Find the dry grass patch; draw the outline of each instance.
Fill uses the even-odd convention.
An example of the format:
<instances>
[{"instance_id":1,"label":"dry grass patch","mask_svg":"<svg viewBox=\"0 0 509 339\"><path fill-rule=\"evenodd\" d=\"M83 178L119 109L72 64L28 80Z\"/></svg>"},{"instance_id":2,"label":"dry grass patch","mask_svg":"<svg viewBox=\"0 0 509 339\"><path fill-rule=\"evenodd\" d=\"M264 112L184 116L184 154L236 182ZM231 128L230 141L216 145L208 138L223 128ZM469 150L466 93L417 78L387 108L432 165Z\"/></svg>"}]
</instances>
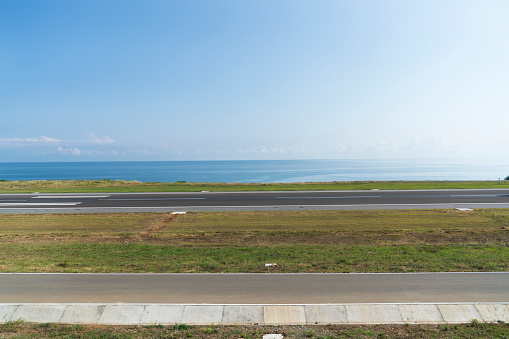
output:
<instances>
[{"instance_id":1,"label":"dry grass patch","mask_svg":"<svg viewBox=\"0 0 509 339\"><path fill-rule=\"evenodd\" d=\"M118 242L126 239L147 237L157 231L165 228L167 223L172 221L174 217L168 213L100 213L96 214L22 214L0 215L0 243L50 243L73 242Z\"/></svg>"},{"instance_id":2,"label":"dry grass patch","mask_svg":"<svg viewBox=\"0 0 509 339\"><path fill-rule=\"evenodd\" d=\"M92 233L96 232L109 233L140 231L146 228L148 224L153 223L157 216L146 213L135 213L131 214L125 213L103 213L98 214L20 214L0 215L0 234L14 234L29 233L33 234L60 233L74 232L79 233Z\"/></svg>"},{"instance_id":3,"label":"dry grass patch","mask_svg":"<svg viewBox=\"0 0 509 339\"><path fill-rule=\"evenodd\" d=\"M283 244L364 245L459 244L509 244L509 210L500 209L496 210L488 209L469 212L450 210L352 211L247 212L218 212L190 213L178 217L169 213L123 213L101 214L30 214L0 215L0 243L63 243L72 242L89 243L93 242L104 243L134 242L161 245L276 245Z\"/></svg>"},{"instance_id":4,"label":"dry grass patch","mask_svg":"<svg viewBox=\"0 0 509 339\"><path fill-rule=\"evenodd\" d=\"M447 230L470 230L491 229L502 224L509 227L509 210L478 210L473 212L450 210L377 210L355 211L292 211L270 212L213 212L189 213L185 216L168 225L170 230L174 232L234 232L257 231L280 232L345 231L381 232L396 231L426 231L442 229Z\"/></svg>"},{"instance_id":5,"label":"dry grass patch","mask_svg":"<svg viewBox=\"0 0 509 339\"><path fill-rule=\"evenodd\" d=\"M280 272L395 272L446 271L506 271L509 260L509 209L482 209L469 212L446 210L354 211L333 211L190 213L176 216L169 213L65 214L0 215L0 271L5 272L267 272L264 263L277 261Z\"/></svg>"}]
</instances>

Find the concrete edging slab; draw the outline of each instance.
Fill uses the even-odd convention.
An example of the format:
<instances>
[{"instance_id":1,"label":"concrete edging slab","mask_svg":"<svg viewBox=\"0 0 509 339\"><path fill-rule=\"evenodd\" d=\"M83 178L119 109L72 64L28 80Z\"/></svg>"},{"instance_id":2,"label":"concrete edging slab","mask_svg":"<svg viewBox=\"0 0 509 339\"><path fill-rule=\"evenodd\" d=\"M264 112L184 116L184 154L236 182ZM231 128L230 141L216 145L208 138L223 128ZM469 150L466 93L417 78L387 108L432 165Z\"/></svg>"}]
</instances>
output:
<instances>
[{"instance_id":1,"label":"concrete edging slab","mask_svg":"<svg viewBox=\"0 0 509 339\"><path fill-rule=\"evenodd\" d=\"M69 323L113 325L129 325L172 324L181 323L197 325L218 324L255 324L280 325L303 324L376 324L433 323L468 323L475 319L480 322L509 321L509 303L458 303L414 304L410 303L400 304L317 304L295 305L278 305L196 304L185 305L181 304L0 304L0 323L19 320L40 323Z\"/></svg>"}]
</instances>

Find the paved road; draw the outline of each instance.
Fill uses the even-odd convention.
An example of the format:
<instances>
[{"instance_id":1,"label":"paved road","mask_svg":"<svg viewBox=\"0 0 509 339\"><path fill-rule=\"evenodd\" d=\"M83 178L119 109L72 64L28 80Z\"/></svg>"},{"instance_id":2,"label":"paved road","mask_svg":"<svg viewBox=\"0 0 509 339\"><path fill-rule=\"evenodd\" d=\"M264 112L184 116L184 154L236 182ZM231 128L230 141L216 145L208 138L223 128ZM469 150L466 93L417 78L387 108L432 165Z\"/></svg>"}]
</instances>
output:
<instances>
[{"instance_id":1,"label":"paved road","mask_svg":"<svg viewBox=\"0 0 509 339\"><path fill-rule=\"evenodd\" d=\"M300 304L355 303L404 303L509 302L509 272L502 273L426 273L404 274L0 274L0 303L172 303L199 304L203 303L236 304Z\"/></svg>"},{"instance_id":2,"label":"paved road","mask_svg":"<svg viewBox=\"0 0 509 339\"><path fill-rule=\"evenodd\" d=\"M494 207L509 208L509 189L485 189L483 190L409 190L387 191L321 191L267 192L209 192L187 193L115 193L93 194L0 194L0 213L94 212L143 211L215 211L270 210L370 209L395 209L450 208L469 208Z\"/></svg>"}]
</instances>

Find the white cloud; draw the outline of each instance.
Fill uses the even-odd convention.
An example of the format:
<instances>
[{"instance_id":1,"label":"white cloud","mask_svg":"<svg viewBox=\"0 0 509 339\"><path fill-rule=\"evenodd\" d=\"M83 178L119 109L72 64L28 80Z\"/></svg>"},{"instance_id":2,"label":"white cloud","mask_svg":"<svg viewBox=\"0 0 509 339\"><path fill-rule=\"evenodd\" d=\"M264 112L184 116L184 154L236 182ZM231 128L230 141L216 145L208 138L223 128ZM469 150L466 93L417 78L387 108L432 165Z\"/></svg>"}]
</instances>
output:
<instances>
[{"instance_id":1,"label":"white cloud","mask_svg":"<svg viewBox=\"0 0 509 339\"><path fill-rule=\"evenodd\" d=\"M57 150L58 153L65 154L70 154L78 156L79 156L83 153L84 155L85 153L80 150L81 149L75 148L77 147L65 149L61 147L58 147Z\"/></svg>"},{"instance_id":2,"label":"white cloud","mask_svg":"<svg viewBox=\"0 0 509 339\"><path fill-rule=\"evenodd\" d=\"M42 136L38 138L22 138L18 137L8 138L0 138L0 142L5 142L24 143L22 142L29 143L45 143L62 142L62 140L55 138L51 138L46 136Z\"/></svg>"},{"instance_id":3,"label":"white cloud","mask_svg":"<svg viewBox=\"0 0 509 339\"><path fill-rule=\"evenodd\" d=\"M238 152L240 153L253 154L285 154L292 153L290 154L302 153L304 148L296 146L292 147L274 147L258 146L260 147L256 147L253 149L239 149Z\"/></svg>"},{"instance_id":4,"label":"white cloud","mask_svg":"<svg viewBox=\"0 0 509 339\"><path fill-rule=\"evenodd\" d=\"M35 137L20 137L4 138L0 138L0 142L5 143L13 143L15 144L28 143L32 144L37 143L65 143L69 144L76 143L84 144L82 143L105 144L111 144L116 142L114 139L106 135L99 137L93 132L89 132L89 140L62 140L62 139L45 136Z\"/></svg>"},{"instance_id":5,"label":"white cloud","mask_svg":"<svg viewBox=\"0 0 509 339\"><path fill-rule=\"evenodd\" d=\"M142 155L151 155L153 154L149 151L145 149L131 149L133 150L128 150L122 151L122 154L125 155L131 154ZM179 152L181 151L176 151L176 153Z\"/></svg>"},{"instance_id":6,"label":"white cloud","mask_svg":"<svg viewBox=\"0 0 509 339\"><path fill-rule=\"evenodd\" d=\"M383 140L379 140L366 147L367 152L368 151L379 152L392 152L397 151L401 148L395 143L391 141Z\"/></svg>"},{"instance_id":7,"label":"white cloud","mask_svg":"<svg viewBox=\"0 0 509 339\"><path fill-rule=\"evenodd\" d=\"M41 142L62 142L62 140L60 139L47 137L45 136L41 136L40 139Z\"/></svg>"},{"instance_id":8,"label":"white cloud","mask_svg":"<svg viewBox=\"0 0 509 339\"><path fill-rule=\"evenodd\" d=\"M354 153L359 152L360 148L356 145L352 144L346 144L348 145L343 144L339 144L334 148L335 152L348 153Z\"/></svg>"},{"instance_id":9,"label":"white cloud","mask_svg":"<svg viewBox=\"0 0 509 339\"><path fill-rule=\"evenodd\" d=\"M76 147L66 148L58 147L57 150L58 153L63 154L80 156L83 155L100 155L104 156L111 155L115 156L119 154L118 151L114 150L83 150Z\"/></svg>"},{"instance_id":10,"label":"white cloud","mask_svg":"<svg viewBox=\"0 0 509 339\"><path fill-rule=\"evenodd\" d=\"M469 135L457 135L453 138L443 138L434 136L430 136L423 138L415 138L405 144L402 148L403 151L415 153L424 152L430 152L456 154L463 156L467 156L473 154L482 155L486 155L496 150L499 146L503 149L507 145L503 143L499 144L490 143L484 139L477 138Z\"/></svg>"},{"instance_id":11,"label":"white cloud","mask_svg":"<svg viewBox=\"0 0 509 339\"><path fill-rule=\"evenodd\" d=\"M455 145L441 138L434 137L430 137L420 138L416 137L408 142L402 147L406 151L416 152L425 151L434 151L447 150L455 147Z\"/></svg>"},{"instance_id":12,"label":"white cloud","mask_svg":"<svg viewBox=\"0 0 509 339\"><path fill-rule=\"evenodd\" d=\"M121 145L118 145L114 139L106 135L99 137L93 132L88 132L86 136L80 139L62 139L43 135L39 137L0 137L0 150L14 149L23 150L27 156L35 156L58 155L62 157L82 157L102 159L126 156L141 156L154 155L149 150L141 148L127 148Z\"/></svg>"},{"instance_id":13,"label":"white cloud","mask_svg":"<svg viewBox=\"0 0 509 339\"><path fill-rule=\"evenodd\" d=\"M90 132L89 135L93 143L105 144L109 144L117 142L115 140L104 134L102 138L99 138L94 132Z\"/></svg>"},{"instance_id":14,"label":"white cloud","mask_svg":"<svg viewBox=\"0 0 509 339\"><path fill-rule=\"evenodd\" d=\"M458 135L448 138L444 138L437 136L416 136L406 140L398 140L382 139L368 143L364 145L358 145L345 143L336 145L333 152L351 156L359 156L368 158L373 157L385 156L390 157L425 157L429 158L436 157L460 157L483 156L494 155L496 150L505 148L507 144L502 142L495 145L484 140L467 135Z\"/></svg>"}]
</instances>

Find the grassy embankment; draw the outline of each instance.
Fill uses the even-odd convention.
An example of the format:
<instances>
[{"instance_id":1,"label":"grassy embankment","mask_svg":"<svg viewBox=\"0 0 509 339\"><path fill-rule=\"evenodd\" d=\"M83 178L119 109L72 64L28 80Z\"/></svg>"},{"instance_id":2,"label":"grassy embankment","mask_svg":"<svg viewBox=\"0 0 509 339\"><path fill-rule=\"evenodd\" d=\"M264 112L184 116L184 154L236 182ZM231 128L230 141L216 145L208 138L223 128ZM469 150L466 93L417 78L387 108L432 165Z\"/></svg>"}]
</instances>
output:
<instances>
[{"instance_id":1,"label":"grassy embankment","mask_svg":"<svg viewBox=\"0 0 509 339\"><path fill-rule=\"evenodd\" d=\"M409 272L432 271L507 271L509 263L509 209L478 209L473 211L439 210L359 211L333 211L193 213L176 216L166 213L69 214L34 214L0 215L0 272ZM263 263L278 263L276 268L265 268Z\"/></svg>"},{"instance_id":2,"label":"grassy embankment","mask_svg":"<svg viewBox=\"0 0 509 339\"><path fill-rule=\"evenodd\" d=\"M18 338L173 338L183 338L187 337L200 338L261 338L264 334L275 333L283 334L285 338L321 338L325 339L346 338L497 338L507 338L509 334L509 324L487 324L474 322L466 324L423 325L419 324L393 325L326 325L304 326L244 326L240 325L224 326L211 325L207 326L191 326L184 324L179 324L167 326L158 325L142 326L118 326L74 325L61 325L45 323L41 324L30 324L19 322L12 322L0 325L0 336Z\"/></svg>"},{"instance_id":3,"label":"grassy embankment","mask_svg":"<svg viewBox=\"0 0 509 339\"><path fill-rule=\"evenodd\" d=\"M47 181L43 180L33 181L0 181L0 193L31 193L35 192L48 193L60 193L67 192L71 193L86 192L197 192L205 190L210 191L266 191L289 190L364 190L379 189L383 190L410 189L458 189L481 188L509 188L509 181L389 181L367 181L307 183L275 184L251 184L229 183L194 183L178 182L174 183L162 182L146 182L111 180L105 179L103 180L57 180Z\"/></svg>"}]
</instances>

